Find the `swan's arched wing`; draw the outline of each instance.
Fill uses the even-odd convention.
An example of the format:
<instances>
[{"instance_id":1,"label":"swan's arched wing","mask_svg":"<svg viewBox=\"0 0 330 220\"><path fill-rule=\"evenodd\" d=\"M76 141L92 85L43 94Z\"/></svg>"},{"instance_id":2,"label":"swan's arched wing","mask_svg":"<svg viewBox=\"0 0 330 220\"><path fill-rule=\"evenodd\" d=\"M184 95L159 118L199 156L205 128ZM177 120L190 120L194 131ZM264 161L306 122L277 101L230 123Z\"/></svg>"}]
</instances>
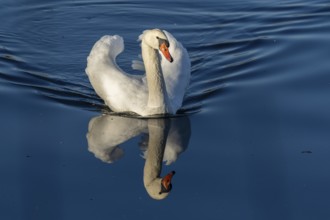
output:
<instances>
[{"instance_id":1,"label":"swan's arched wing","mask_svg":"<svg viewBox=\"0 0 330 220\"><path fill-rule=\"evenodd\" d=\"M187 50L183 47L181 43L176 40L171 34L166 31L164 31L169 41L170 46L169 49L171 56L172 54L173 62L171 63L163 57L160 52L160 56L162 57L161 64L165 81L166 83L166 87L172 107L175 111L181 107L184 95L187 88L189 84L190 78L191 66L189 56Z\"/></svg>"},{"instance_id":2,"label":"swan's arched wing","mask_svg":"<svg viewBox=\"0 0 330 220\"><path fill-rule=\"evenodd\" d=\"M91 83L96 92L106 103L113 111L130 111L134 108L138 113L144 108L147 97L147 88L145 85L145 81L140 77L128 74L119 67L116 62L116 58L124 49L124 43L123 38L117 35L112 36L106 35L96 42L91 51L87 59L87 65L86 72L89 77Z\"/></svg>"}]
</instances>

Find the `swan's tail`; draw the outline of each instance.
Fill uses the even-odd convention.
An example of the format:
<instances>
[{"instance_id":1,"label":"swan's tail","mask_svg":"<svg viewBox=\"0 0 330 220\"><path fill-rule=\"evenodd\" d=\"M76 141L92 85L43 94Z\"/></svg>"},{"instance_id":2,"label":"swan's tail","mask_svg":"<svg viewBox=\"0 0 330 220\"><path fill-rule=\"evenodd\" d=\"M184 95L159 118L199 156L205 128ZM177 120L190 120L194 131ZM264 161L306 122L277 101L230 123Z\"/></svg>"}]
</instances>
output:
<instances>
[{"instance_id":1,"label":"swan's tail","mask_svg":"<svg viewBox=\"0 0 330 220\"><path fill-rule=\"evenodd\" d=\"M107 68L116 64L115 60L118 54L120 54L124 49L124 45L123 38L117 35L112 36L108 35L105 35L99 40L95 43L87 59L87 64L86 73L89 75L93 73L96 67L99 71L103 67Z\"/></svg>"}]
</instances>

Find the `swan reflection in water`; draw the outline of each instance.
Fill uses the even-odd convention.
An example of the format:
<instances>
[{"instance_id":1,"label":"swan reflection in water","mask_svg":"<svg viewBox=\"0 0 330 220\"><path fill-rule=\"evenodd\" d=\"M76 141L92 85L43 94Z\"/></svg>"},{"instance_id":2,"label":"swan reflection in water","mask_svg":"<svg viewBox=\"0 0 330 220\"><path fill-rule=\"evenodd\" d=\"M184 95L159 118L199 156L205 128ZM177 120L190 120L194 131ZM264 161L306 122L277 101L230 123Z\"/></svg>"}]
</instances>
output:
<instances>
[{"instance_id":1,"label":"swan reflection in water","mask_svg":"<svg viewBox=\"0 0 330 220\"><path fill-rule=\"evenodd\" d=\"M148 138L146 149L144 150L143 157L145 161L143 176L143 180L146 190L151 197L155 199L163 199L167 197L172 187L171 180L175 172L173 171L163 177L160 177L163 161L168 165L176 161L179 154L186 150L190 136L190 122L188 117L167 118L155 119L157 118L146 119L130 118L111 115L103 115L90 119L87 136L88 144L88 150L94 154L98 158L104 162L108 163L112 163L122 158L125 151L119 145L138 135L143 134ZM140 144L144 147L146 141Z\"/></svg>"}]
</instances>

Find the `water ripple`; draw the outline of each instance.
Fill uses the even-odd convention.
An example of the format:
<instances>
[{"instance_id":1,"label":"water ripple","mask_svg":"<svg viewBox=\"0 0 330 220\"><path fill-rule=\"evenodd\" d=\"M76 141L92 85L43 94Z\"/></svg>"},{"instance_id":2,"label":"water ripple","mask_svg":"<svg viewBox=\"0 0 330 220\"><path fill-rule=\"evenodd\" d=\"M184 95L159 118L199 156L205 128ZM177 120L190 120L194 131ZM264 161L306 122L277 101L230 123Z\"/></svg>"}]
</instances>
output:
<instances>
[{"instance_id":1,"label":"water ripple","mask_svg":"<svg viewBox=\"0 0 330 220\"><path fill-rule=\"evenodd\" d=\"M8 8L6 15L8 20L0 29L0 80L4 83L8 83L28 87L37 91L49 99L86 109L100 111L104 106L93 90L84 71L87 56L94 42L101 36L105 34L119 34L125 37L126 50L120 58L123 69L130 69L130 63L140 51L136 38L143 29L157 27L169 30L187 47L191 58L192 66L192 80L181 113L194 113L202 110L204 102L208 99L224 93L229 87L239 81L250 80L268 76L263 70L270 60L276 58L277 54L286 49L290 38L300 39L315 36L315 32L324 32L318 36L322 42L330 32L328 28L329 22L321 22L330 19L330 5L324 1L317 1L312 4L307 4L300 1L294 1L284 4L262 4L258 1L253 1L249 4L243 5L239 4L235 1L221 4L217 1L210 0L207 5L192 1L187 7L186 1L174 1L170 4L147 1L136 2L132 1L118 1L114 2L102 1L91 2L86 1L39 3Z\"/></svg>"}]
</instances>

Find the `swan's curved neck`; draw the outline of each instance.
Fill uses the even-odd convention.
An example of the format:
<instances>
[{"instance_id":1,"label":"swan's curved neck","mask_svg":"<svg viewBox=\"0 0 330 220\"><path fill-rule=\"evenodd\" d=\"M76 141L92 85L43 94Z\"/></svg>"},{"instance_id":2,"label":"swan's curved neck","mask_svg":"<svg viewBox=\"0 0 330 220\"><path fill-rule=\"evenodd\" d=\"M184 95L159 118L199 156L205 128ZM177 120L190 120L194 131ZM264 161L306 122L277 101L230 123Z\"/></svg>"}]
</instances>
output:
<instances>
[{"instance_id":1,"label":"swan's curved neck","mask_svg":"<svg viewBox=\"0 0 330 220\"><path fill-rule=\"evenodd\" d=\"M141 47L142 49L142 55L145 67L149 93L147 106L155 111L155 114L160 113L165 113L169 112L169 108L170 108L164 79L160 62L158 51L154 49L142 41Z\"/></svg>"}]
</instances>

